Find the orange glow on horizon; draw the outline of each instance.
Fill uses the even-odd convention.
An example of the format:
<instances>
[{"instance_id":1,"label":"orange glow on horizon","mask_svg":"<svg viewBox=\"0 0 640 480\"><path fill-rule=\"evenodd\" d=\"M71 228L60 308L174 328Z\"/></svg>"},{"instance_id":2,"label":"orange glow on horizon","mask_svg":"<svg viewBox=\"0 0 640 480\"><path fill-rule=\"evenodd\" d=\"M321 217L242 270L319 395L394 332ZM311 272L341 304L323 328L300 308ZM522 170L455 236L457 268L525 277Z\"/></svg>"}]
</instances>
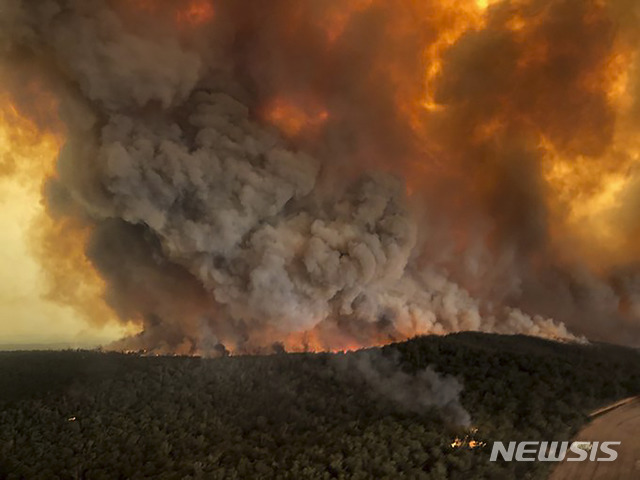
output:
<instances>
[{"instance_id":1,"label":"orange glow on horizon","mask_svg":"<svg viewBox=\"0 0 640 480\"><path fill-rule=\"evenodd\" d=\"M105 285L84 255L84 248L89 232L87 228L59 219L53 219L48 215L42 196L43 183L55 174L55 162L64 140L63 135L39 126L20 111L6 94L0 94L0 202L2 206L0 225L3 231L3 249L0 259L1 269L4 273L0 281L0 336L5 342L24 341L37 343L51 341L84 345L113 340L124 333L125 328L114 323L113 314L102 299ZM37 100L34 115L52 118L57 108L57 99L33 85L29 87ZM55 131L62 130L60 126L54 125Z\"/></svg>"}]
</instances>

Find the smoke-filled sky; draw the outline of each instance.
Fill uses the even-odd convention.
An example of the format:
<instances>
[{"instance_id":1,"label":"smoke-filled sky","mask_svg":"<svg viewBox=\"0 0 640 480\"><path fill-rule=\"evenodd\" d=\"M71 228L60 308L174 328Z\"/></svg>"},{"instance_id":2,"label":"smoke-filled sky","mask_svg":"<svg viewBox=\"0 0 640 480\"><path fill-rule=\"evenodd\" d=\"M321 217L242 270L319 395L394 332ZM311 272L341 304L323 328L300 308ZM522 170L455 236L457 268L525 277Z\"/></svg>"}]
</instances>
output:
<instances>
[{"instance_id":1,"label":"smoke-filled sky","mask_svg":"<svg viewBox=\"0 0 640 480\"><path fill-rule=\"evenodd\" d=\"M0 344L49 343L64 343L76 345L86 345L107 340L115 335L122 334L122 330L115 325L105 331L93 332L91 328L78 314L72 306L62 304L47 296L49 284L42 274L41 262L33 255L30 226L41 219L45 212L41 204L39 183L42 179L41 171L31 168L32 164L41 167L52 166L59 146L55 137L45 134L39 134L36 127L18 116L16 111L6 109L0 126L0 154L2 173L0 177L0 223L2 231L2 247L0 254ZM3 98L4 106L9 99Z\"/></svg>"},{"instance_id":2,"label":"smoke-filled sky","mask_svg":"<svg viewBox=\"0 0 640 480\"><path fill-rule=\"evenodd\" d=\"M255 0L49 0L38 2L0 0L1 170L3 238L0 335L9 338L37 331L40 337L63 338L78 335L121 338L112 347L183 353L232 352L339 349L381 344L420 334L473 330L640 344L639 200L640 128L640 4L634 0L394 0L261 1Z\"/></svg>"}]
</instances>

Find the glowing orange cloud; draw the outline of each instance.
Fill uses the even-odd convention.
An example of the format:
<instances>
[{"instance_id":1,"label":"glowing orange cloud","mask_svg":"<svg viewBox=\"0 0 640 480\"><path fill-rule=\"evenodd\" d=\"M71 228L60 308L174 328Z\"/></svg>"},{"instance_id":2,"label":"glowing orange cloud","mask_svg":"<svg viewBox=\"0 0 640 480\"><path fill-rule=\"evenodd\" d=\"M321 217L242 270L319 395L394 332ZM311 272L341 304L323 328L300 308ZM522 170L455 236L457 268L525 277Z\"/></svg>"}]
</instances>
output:
<instances>
[{"instance_id":1,"label":"glowing orange cloud","mask_svg":"<svg viewBox=\"0 0 640 480\"><path fill-rule=\"evenodd\" d=\"M331 43L335 42L343 33L353 15L364 10L372 5L375 0L351 0L340 2L333 8L329 8L325 15L320 21L321 25L325 30L328 41Z\"/></svg>"},{"instance_id":2,"label":"glowing orange cloud","mask_svg":"<svg viewBox=\"0 0 640 480\"><path fill-rule=\"evenodd\" d=\"M163 6L159 0L138 0L132 5L134 10L150 14L168 14L171 21L181 28L194 28L206 24L214 18L215 10L210 0L191 0L184 2L175 2L177 6ZM123 4L125 10L131 4Z\"/></svg>"},{"instance_id":3,"label":"glowing orange cloud","mask_svg":"<svg viewBox=\"0 0 640 480\"><path fill-rule=\"evenodd\" d=\"M329 113L324 109L316 107L303 107L283 97L279 97L270 102L266 109L265 119L270 123L275 126L288 137L293 137L316 130L324 124L329 118Z\"/></svg>"},{"instance_id":4,"label":"glowing orange cloud","mask_svg":"<svg viewBox=\"0 0 640 480\"><path fill-rule=\"evenodd\" d=\"M179 25L184 26L191 26L193 27L205 24L211 21L214 16L214 10L212 4L207 0L193 0L188 2L186 6L178 11L176 15L176 20Z\"/></svg>"},{"instance_id":5,"label":"glowing orange cloud","mask_svg":"<svg viewBox=\"0 0 640 480\"><path fill-rule=\"evenodd\" d=\"M0 320L0 334L5 338L32 338L37 341L48 336L63 341L92 341L96 338L111 340L123 334L122 328L113 323L106 329L93 330L87 325L104 325L113 320L113 314L103 301L105 284L84 255L89 230L72 220L54 219L48 215L42 196L43 183L55 173L55 162L64 140L62 134L39 126L24 115L7 94L0 94L0 201L2 208L0 227L3 231L3 253L0 257L0 266L3 273L0 277L0 318L11 318L12 322L4 324ZM54 97L44 92L36 85L29 85L37 111L29 111L32 116L54 118L58 105Z\"/></svg>"}]
</instances>

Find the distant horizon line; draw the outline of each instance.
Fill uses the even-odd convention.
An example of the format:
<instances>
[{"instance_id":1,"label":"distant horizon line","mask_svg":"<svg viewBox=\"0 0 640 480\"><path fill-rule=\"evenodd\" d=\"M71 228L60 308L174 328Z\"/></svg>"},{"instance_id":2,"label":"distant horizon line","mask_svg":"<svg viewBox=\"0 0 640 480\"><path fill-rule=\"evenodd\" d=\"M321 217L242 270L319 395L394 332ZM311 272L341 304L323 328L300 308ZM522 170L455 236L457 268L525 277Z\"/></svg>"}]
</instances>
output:
<instances>
[{"instance_id":1,"label":"distant horizon line","mask_svg":"<svg viewBox=\"0 0 640 480\"><path fill-rule=\"evenodd\" d=\"M35 350L50 350L73 349L79 348L82 349L96 349L113 342L111 341L94 342L92 341L81 341L77 342L69 341L55 341L51 342L41 341L25 341L23 342L20 341L16 342L6 342L0 343L0 351Z\"/></svg>"}]
</instances>

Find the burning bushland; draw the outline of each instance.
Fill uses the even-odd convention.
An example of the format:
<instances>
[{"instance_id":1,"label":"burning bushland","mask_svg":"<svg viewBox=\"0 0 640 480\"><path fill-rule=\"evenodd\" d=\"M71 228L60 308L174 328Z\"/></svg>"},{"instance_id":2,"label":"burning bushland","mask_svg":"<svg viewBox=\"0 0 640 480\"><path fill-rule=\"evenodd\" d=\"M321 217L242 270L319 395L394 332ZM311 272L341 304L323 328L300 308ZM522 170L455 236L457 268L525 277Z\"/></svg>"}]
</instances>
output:
<instances>
[{"instance_id":1,"label":"burning bushland","mask_svg":"<svg viewBox=\"0 0 640 480\"><path fill-rule=\"evenodd\" d=\"M400 1L330 0L322 2L235 0L52 0L37 2L0 0L0 64L3 87L11 96L11 107L46 131L55 132L64 144L42 190L49 215L37 229L38 251L54 280L53 297L91 311L82 295L72 294L81 260L68 252L84 251L91 267L77 278L98 274L103 300L121 321L139 324L140 333L121 341L117 347L181 353L236 352L343 349L386 343L418 334L476 330L571 339L583 337L636 344L640 337L640 288L637 211L640 113L637 51L640 17L637 1L625 0Z\"/></svg>"}]
</instances>

